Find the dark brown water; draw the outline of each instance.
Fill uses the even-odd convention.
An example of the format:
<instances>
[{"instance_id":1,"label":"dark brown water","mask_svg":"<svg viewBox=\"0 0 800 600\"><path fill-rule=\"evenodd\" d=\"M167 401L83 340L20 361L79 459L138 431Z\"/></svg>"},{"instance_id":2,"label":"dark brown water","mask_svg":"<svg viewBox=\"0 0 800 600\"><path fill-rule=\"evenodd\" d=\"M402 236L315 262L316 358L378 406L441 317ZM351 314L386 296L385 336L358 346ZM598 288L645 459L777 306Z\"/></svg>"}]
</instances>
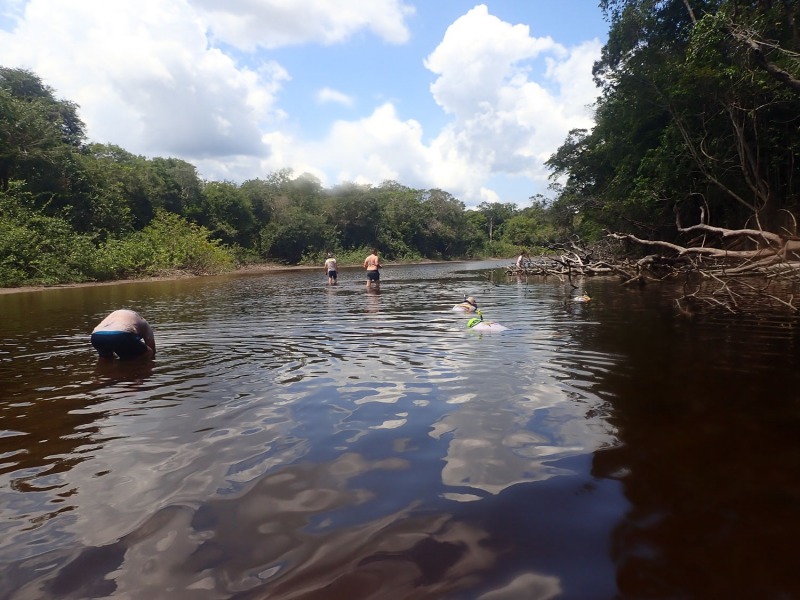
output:
<instances>
[{"instance_id":1,"label":"dark brown water","mask_svg":"<svg viewBox=\"0 0 800 600\"><path fill-rule=\"evenodd\" d=\"M322 271L63 289L0 296L0 598L251 599L424 599L799 598L798 548L800 536L800 341L797 322L784 315L752 319L725 317L688 320L676 314L670 289L628 290L613 280L587 282L591 303L569 302L575 292L559 282L507 279L491 262L387 268L380 294L365 291L362 271L343 271L338 288L329 289ZM154 363L98 364L88 333L108 312L121 306L138 310L154 325L159 352ZM477 296L487 319L504 323L509 331L482 335L465 327L466 317L447 310L466 294Z\"/></svg>"}]
</instances>

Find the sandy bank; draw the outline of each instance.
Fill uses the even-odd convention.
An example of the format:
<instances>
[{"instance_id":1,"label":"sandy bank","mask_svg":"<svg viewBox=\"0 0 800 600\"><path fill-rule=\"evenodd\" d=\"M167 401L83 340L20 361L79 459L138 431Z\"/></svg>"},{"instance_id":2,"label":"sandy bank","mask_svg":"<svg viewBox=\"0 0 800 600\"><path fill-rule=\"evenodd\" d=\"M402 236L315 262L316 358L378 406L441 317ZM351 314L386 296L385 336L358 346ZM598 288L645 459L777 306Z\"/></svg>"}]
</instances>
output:
<instances>
[{"instance_id":1,"label":"sandy bank","mask_svg":"<svg viewBox=\"0 0 800 600\"><path fill-rule=\"evenodd\" d=\"M71 288L95 286L103 286L156 281L165 281L212 276L213 275L198 275L180 271L154 277L146 277L131 279L125 279L96 282L87 282L58 284L0 288L0 294L7 294L55 289ZM276 272L295 271L313 269L321 269L321 267L301 265L285 265L274 263L265 263L254 265L248 265L225 273L221 273L216 275L254 274Z\"/></svg>"},{"instance_id":2,"label":"sandy bank","mask_svg":"<svg viewBox=\"0 0 800 600\"><path fill-rule=\"evenodd\" d=\"M29 286L0 288L0 295L5 294L39 291L51 289L57 289L96 286L103 286L154 281L164 281L213 276L211 275L197 275L180 271L161 276L96 282L69 283L44 286ZM322 266L310 265L287 265L276 263L262 263L244 266L229 272L212 275L219 276L243 274L254 274L309 270L318 270L322 273ZM450 262L462 262L460 261L421 261L417 263L403 263L407 264L426 264ZM358 267L361 265L342 265L343 268ZM387 263L386 266L391 266L398 263Z\"/></svg>"}]
</instances>

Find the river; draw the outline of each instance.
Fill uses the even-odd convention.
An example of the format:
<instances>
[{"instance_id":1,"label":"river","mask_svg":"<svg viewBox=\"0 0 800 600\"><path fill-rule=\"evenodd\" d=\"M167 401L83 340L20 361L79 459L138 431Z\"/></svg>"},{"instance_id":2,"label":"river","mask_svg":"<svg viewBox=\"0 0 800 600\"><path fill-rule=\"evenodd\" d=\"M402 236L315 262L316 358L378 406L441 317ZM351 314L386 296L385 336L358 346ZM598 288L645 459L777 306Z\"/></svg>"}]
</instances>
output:
<instances>
[{"instance_id":1,"label":"river","mask_svg":"<svg viewBox=\"0 0 800 600\"><path fill-rule=\"evenodd\" d=\"M0 594L5 599L418 599L800 598L797 553L800 525L800 339L797 320L785 315L688 317L677 312L669 285L627 289L614 279L589 279L576 289L556 279L507 277L500 261L386 267L379 290L366 290L362 270L343 269L337 286L329 287L323 269L42 290L0 295ZM139 311L154 327L158 349L155 361L100 362L88 341L91 330L109 311L123 307ZM476 296L486 320L506 324L508 331L484 333L466 328L467 317L449 309L466 295ZM593 300L582 304L571 300L585 287Z\"/></svg>"}]
</instances>

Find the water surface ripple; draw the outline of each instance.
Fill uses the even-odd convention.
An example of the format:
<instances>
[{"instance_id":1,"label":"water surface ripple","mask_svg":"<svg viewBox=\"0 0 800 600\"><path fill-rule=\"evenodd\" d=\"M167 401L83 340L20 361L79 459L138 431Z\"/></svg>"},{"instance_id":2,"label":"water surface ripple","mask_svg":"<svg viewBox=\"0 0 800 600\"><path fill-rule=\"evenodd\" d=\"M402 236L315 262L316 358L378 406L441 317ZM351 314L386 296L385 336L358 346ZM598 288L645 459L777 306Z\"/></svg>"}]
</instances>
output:
<instances>
[{"instance_id":1,"label":"water surface ripple","mask_svg":"<svg viewBox=\"0 0 800 600\"><path fill-rule=\"evenodd\" d=\"M563 282L506 278L499 262L387 267L380 292L366 290L361 270L344 270L332 289L320 270L50 290L0 296L0 386L0 597L15 600L57 598L201 599L234 598L641 598L708 597L743 588L774 598L800 591L780 550L798 530L799 485L780 470L800 466L800 453L790 435L800 432L796 324L787 319L682 321L664 292L623 290L615 281L591 281L592 303L571 303L575 290ZM157 331L158 355L154 363L99 363L87 340L92 327L110 310L124 306L142 312ZM759 565L758 584L743 575L719 538L754 535L756 519L768 527L757 536L780 556ZM486 319L506 324L508 332L483 334L465 328L466 316L448 310L466 294L477 296ZM775 456L758 467L748 463L742 446L767 442ZM691 570L681 551L704 547L703 572Z\"/></svg>"}]
</instances>

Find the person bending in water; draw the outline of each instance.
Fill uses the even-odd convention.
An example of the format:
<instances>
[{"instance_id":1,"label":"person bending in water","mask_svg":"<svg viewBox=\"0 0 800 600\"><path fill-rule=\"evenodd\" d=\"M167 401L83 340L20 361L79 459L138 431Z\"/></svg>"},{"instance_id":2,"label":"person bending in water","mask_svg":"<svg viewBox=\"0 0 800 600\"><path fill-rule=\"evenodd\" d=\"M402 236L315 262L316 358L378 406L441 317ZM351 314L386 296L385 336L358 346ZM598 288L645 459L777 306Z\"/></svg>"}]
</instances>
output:
<instances>
[{"instance_id":1,"label":"person bending in water","mask_svg":"<svg viewBox=\"0 0 800 600\"><path fill-rule=\"evenodd\" d=\"M376 288L380 288L380 276L379 269L383 267L380 263L377 249L373 248L370 255L365 259L364 264L367 278L366 287L369 289L374 282Z\"/></svg>"},{"instance_id":2,"label":"person bending in water","mask_svg":"<svg viewBox=\"0 0 800 600\"><path fill-rule=\"evenodd\" d=\"M154 358L156 350L153 331L148 322L136 312L131 310L121 309L113 312L97 325L91 335L91 342L101 358L113 359L116 354L120 359L143 358Z\"/></svg>"},{"instance_id":3,"label":"person bending in water","mask_svg":"<svg viewBox=\"0 0 800 600\"><path fill-rule=\"evenodd\" d=\"M324 264L326 273L327 273L329 285L335 285L337 282L337 262L332 253L328 251L327 258Z\"/></svg>"}]
</instances>

